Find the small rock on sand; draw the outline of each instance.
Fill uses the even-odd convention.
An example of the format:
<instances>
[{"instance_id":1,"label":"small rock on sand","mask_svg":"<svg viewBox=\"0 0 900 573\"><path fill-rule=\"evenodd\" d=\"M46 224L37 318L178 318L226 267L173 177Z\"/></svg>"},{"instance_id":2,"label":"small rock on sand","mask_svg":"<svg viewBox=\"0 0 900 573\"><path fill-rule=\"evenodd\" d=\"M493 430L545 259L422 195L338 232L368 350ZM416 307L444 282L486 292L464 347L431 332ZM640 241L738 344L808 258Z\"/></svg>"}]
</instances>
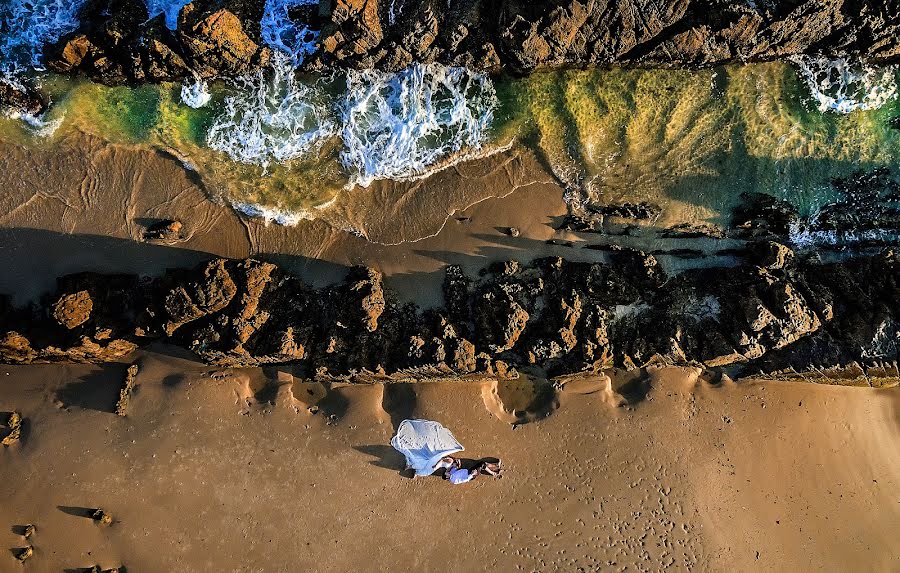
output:
<instances>
[{"instance_id":1,"label":"small rock on sand","mask_svg":"<svg viewBox=\"0 0 900 573\"><path fill-rule=\"evenodd\" d=\"M0 442L3 446L10 446L18 442L21 437L22 416L17 412L14 411L10 413L6 423L6 434Z\"/></svg>"},{"instance_id":2,"label":"small rock on sand","mask_svg":"<svg viewBox=\"0 0 900 573\"><path fill-rule=\"evenodd\" d=\"M98 508L92 515L92 519L99 524L103 526L110 526L113 522L113 517L108 513L103 510Z\"/></svg>"},{"instance_id":3,"label":"small rock on sand","mask_svg":"<svg viewBox=\"0 0 900 573\"><path fill-rule=\"evenodd\" d=\"M15 557L18 561L23 563L27 560L32 557L34 552L32 546L26 546L28 547L14 549Z\"/></svg>"}]
</instances>

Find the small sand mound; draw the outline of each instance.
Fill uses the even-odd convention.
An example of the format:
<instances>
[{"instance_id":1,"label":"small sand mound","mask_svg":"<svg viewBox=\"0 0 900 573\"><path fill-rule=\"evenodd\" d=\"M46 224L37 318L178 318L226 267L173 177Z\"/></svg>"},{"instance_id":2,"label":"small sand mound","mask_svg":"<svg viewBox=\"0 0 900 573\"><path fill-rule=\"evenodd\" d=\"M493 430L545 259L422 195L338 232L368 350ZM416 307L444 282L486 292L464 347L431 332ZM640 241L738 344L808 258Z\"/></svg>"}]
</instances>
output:
<instances>
[{"instance_id":1,"label":"small sand mound","mask_svg":"<svg viewBox=\"0 0 900 573\"><path fill-rule=\"evenodd\" d=\"M580 395L586 395L604 391L610 387L611 382L610 377L603 373L597 373L595 374L587 374L572 376L561 377L555 380L555 385L558 391L563 394Z\"/></svg>"},{"instance_id":2,"label":"small sand mound","mask_svg":"<svg viewBox=\"0 0 900 573\"><path fill-rule=\"evenodd\" d=\"M559 403L553 385L547 381L533 379L525 376L515 379L495 380L484 384L482 388L482 396L486 407L494 416L503 421L512 424L521 424L537 420L547 416L558 407Z\"/></svg>"},{"instance_id":3,"label":"small sand mound","mask_svg":"<svg viewBox=\"0 0 900 573\"><path fill-rule=\"evenodd\" d=\"M290 386L292 403L299 409L304 409L310 412L318 412L319 404L326 396L328 391L325 385L321 382L305 381L294 381Z\"/></svg>"},{"instance_id":4,"label":"small sand mound","mask_svg":"<svg viewBox=\"0 0 900 573\"><path fill-rule=\"evenodd\" d=\"M401 383L388 383L382 385L383 392L381 403L381 407L385 416L390 419L392 426L396 429L402 420L414 417L417 400L415 389L413 384Z\"/></svg>"}]
</instances>

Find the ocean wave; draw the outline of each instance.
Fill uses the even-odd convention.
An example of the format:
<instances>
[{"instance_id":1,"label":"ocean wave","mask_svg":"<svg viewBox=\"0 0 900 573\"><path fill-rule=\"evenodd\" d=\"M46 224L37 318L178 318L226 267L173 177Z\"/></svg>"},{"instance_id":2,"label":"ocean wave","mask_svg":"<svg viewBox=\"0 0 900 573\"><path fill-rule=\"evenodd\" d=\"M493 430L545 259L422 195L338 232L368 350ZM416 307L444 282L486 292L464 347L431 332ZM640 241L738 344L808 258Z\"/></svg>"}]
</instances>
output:
<instances>
[{"instance_id":1,"label":"ocean wave","mask_svg":"<svg viewBox=\"0 0 900 573\"><path fill-rule=\"evenodd\" d=\"M56 41L63 35L75 30L78 25L78 13L86 0L5 0L0 3L0 73L9 78L33 69L42 70L43 50L45 45Z\"/></svg>"},{"instance_id":2,"label":"ocean wave","mask_svg":"<svg viewBox=\"0 0 900 573\"><path fill-rule=\"evenodd\" d=\"M480 149L486 141L498 100L491 80L486 76L465 69L431 65L417 65L396 74L368 70L348 73L346 96L341 108L344 149L341 155L342 163L350 173L350 184L367 186L377 179L401 179L419 176L442 160L460 152Z\"/></svg>"},{"instance_id":3,"label":"ocean wave","mask_svg":"<svg viewBox=\"0 0 900 573\"><path fill-rule=\"evenodd\" d=\"M207 144L210 148L227 153L233 160L265 167L272 161L281 162L313 154L327 138L335 134L336 129L323 91L318 83L306 84L297 80L291 59L276 54L272 67L232 81L232 93L225 98L223 111L216 119L207 134Z\"/></svg>"},{"instance_id":4,"label":"ocean wave","mask_svg":"<svg viewBox=\"0 0 900 573\"><path fill-rule=\"evenodd\" d=\"M299 65L306 56L314 52L318 31L311 29L307 24L299 24L291 19L289 12L292 8L317 4L316 0L266 0L265 9L261 22L261 33L263 41L269 46L290 56L295 66Z\"/></svg>"},{"instance_id":5,"label":"ocean wave","mask_svg":"<svg viewBox=\"0 0 900 573\"><path fill-rule=\"evenodd\" d=\"M62 124L64 120L64 114L61 114L56 117L49 117L47 112L39 116L14 110L9 110L4 114L10 118L22 121L33 135L43 138L52 136Z\"/></svg>"},{"instance_id":6,"label":"ocean wave","mask_svg":"<svg viewBox=\"0 0 900 573\"><path fill-rule=\"evenodd\" d=\"M870 242L879 243L895 243L899 240L897 234L893 230L876 228L876 229L847 230L825 229L817 228L817 221L815 215L806 221L792 222L789 227L788 241L796 248L809 250L824 246L828 247L849 246Z\"/></svg>"},{"instance_id":7,"label":"ocean wave","mask_svg":"<svg viewBox=\"0 0 900 573\"><path fill-rule=\"evenodd\" d=\"M262 219L267 224L274 222L279 225L288 226L296 226L300 221L310 219L310 215L306 213L283 210L275 207L270 207L258 204L239 202L231 202L232 208L242 214L250 217Z\"/></svg>"},{"instance_id":8,"label":"ocean wave","mask_svg":"<svg viewBox=\"0 0 900 573\"><path fill-rule=\"evenodd\" d=\"M817 105L818 109L823 112L830 111L843 114L848 114L857 110L870 110L879 108L889 101L897 97L896 68L891 66L879 69L861 63L851 63L841 58L833 59L803 55L790 58L798 67L801 75Z\"/></svg>"},{"instance_id":9,"label":"ocean wave","mask_svg":"<svg viewBox=\"0 0 900 573\"><path fill-rule=\"evenodd\" d=\"M162 13L165 17L166 26L171 30L175 30L177 26L178 16L181 8L190 2L190 0L146 0L146 3L149 15L152 18Z\"/></svg>"},{"instance_id":10,"label":"ocean wave","mask_svg":"<svg viewBox=\"0 0 900 573\"><path fill-rule=\"evenodd\" d=\"M181 99L184 104L195 109L201 108L207 105L211 99L211 95L206 82L197 78L193 83L183 83L181 90Z\"/></svg>"}]
</instances>

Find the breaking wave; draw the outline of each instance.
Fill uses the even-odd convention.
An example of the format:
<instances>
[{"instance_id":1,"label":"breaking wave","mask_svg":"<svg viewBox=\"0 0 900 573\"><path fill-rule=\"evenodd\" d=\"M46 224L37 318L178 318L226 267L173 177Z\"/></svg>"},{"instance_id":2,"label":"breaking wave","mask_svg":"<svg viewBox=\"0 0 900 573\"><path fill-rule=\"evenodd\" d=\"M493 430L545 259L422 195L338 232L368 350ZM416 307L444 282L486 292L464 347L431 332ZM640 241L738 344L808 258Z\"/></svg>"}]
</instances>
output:
<instances>
[{"instance_id":1,"label":"breaking wave","mask_svg":"<svg viewBox=\"0 0 900 573\"><path fill-rule=\"evenodd\" d=\"M181 99L184 104L195 109L201 108L207 105L211 99L211 95L209 91L207 82L197 78L193 83L183 83L181 90Z\"/></svg>"},{"instance_id":2,"label":"breaking wave","mask_svg":"<svg viewBox=\"0 0 900 573\"><path fill-rule=\"evenodd\" d=\"M346 98L341 107L342 135L345 148L341 155L342 163L351 174L350 184L367 186L377 179L402 179L421 175L440 161L465 150L479 150L486 141L498 100L492 83L488 77L462 68L451 68L434 65L416 65L395 75L370 70L348 73Z\"/></svg>"},{"instance_id":3,"label":"breaking wave","mask_svg":"<svg viewBox=\"0 0 900 573\"><path fill-rule=\"evenodd\" d=\"M269 207L257 204L238 202L232 202L231 205L233 209L249 217L262 219L266 224L274 222L279 225L288 226L296 226L300 221L310 218L308 214L301 213L284 210L274 207Z\"/></svg>"},{"instance_id":4,"label":"breaking wave","mask_svg":"<svg viewBox=\"0 0 900 573\"><path fill-rule=\"evenodd\" d=\"M337 129L330 115L329 107L325 101L325 94L318 83L303 84L296 78L290 58L276 55L272 67L233 81L231 94L225 98L224 109L207 132L207 143L210 148L227 153L233 160L267 167L271 161L282 162L314 153L326 138L335 134Z\"/></svg>"},{"instance_id":5,"label":"breaking wave","mask_svg":"<svg viewBox=\"0 0 900 573\"><path fill-rule=\"evenodd\" d=\"M790 59L798 66L802 78L808 87L812 96L816 100L818 109L823 112L829 111L845 114L858 110L870 110L879 108L889 101L897 97L896 67L875 68L861 63L851 63L844 59L831 59L823 57L797 56Z\"/></svg>"},{"instance_id":6,"label":"breaking wave","mask_svg":"<svg viewBox=\"0 0 900 573\"><path fill-rule=\"evenodd\" d=\"M85 0L3 0L0 4L0 71L4 76L11 77L32 69L43 70L42 55L44 45L57 41L61 36L75 30L78 25L78 13Z\"/></svg>"},{"instance_id":7,"label":"breaking wave","mask_svg":"<svg viewBox=\"0 0 900 573\"><path fill-rule=\"evenodd\" d=\"M267 0L264 13L261 22L261 32L263 41L269 46L289 55L293 61L294 65L299 65L305 58L315 50L315 43L318 36L318 31L311 29L307 24L299 24L290 18L290 10L302 6L317 6L316 0Z\"/></svg>"}]
</instances>

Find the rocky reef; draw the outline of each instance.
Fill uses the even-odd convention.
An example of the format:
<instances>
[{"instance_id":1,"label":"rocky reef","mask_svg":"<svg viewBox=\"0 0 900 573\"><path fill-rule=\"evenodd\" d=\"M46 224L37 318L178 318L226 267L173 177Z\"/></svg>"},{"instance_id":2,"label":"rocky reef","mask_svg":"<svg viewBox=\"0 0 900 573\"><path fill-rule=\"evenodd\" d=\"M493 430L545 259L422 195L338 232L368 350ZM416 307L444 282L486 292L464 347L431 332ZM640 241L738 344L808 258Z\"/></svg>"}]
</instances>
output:
<instances>
[{"instance_id":1,"label":"rocky reef","mask_svg":"<svg viewBox=\"0 0 900 573\"><path fill-rule=\"evenodd\" d=\"M745 265L691 270L669 277L650 254L612 247L605 261L589 263L547 257L527 264L512 261L488 267L474 280L452 265L446 269L443 308L422 310L386 292L380 272L362 267L350 269L343 282L318 290L268 261L215 259L192 270L174 270L154 279L85 273L60 278L57 292L26 309L0 305L0 359L7 363L64 362L96 362L120 360L136 349L158 340L190 349L208 363L231 367L291 362L313 377L383 375L413 371L434 377L478 373L503 375L511 368L533 368L552 376L616 366L631 368L657 364L700 365L736 373L819 372L824 368L847 367L857 369L860 383L878 385L897 374L896 363L900 333L900 258L892 251L831 262L801 257L783 244L764 240L751 243L744 254Z\"/></svg>"},{"instance_id":2,"label":"rocky reef","mask_svg":"<svg viewBox=\"0 0 900 573\"><path fill-rule=\"evenodd\" d=\"M439 63L493 72L505 69L520 73L547 67L609 65L691 67L776 59L798 54L816 54L857 57L880 63L900 59L900 4L895 0L723 0L709 1L687 0L556 0L541 2L514 0L471 0L449 3L439 0L321 0L318 5L293 7L290 16L320 31L316 51L304 65L311 70L344 67L398 70L415 63ZM81 72L102 83L155 82L185 78L241 75L267 62L272 53L261 39L260 21L264 11L264 0L196 0L181 10L176 31L168 30L162 15L149 19L144 0L90 0L82 10L80 28L47 49L47 66L59 72Z\"/></svg>"}]
</instances>

